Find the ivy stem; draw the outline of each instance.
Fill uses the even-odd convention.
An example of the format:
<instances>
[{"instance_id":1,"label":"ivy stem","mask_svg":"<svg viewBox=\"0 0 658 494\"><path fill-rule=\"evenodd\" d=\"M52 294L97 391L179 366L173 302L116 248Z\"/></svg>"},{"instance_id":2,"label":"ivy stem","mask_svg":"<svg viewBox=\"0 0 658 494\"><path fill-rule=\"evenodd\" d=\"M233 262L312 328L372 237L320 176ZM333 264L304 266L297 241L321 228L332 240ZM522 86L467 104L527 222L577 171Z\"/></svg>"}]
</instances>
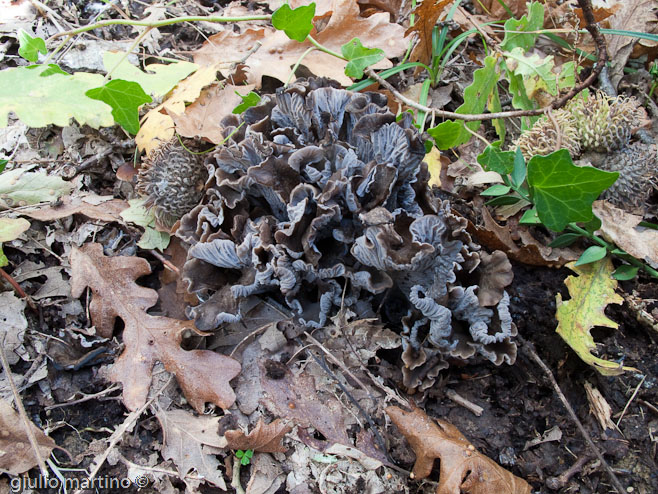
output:
<instances>
[{"instance_id":1,"label":"ivy stem","mask_svg":"<svg viewBox=\"0 0 658 494\"><path fill-rule=\"evenodd\" d=\"M126 59L138 46L144 38L153 28L148 27L137 37L133 43L114 66L108 71L104 78L103 83L104 84L108 81L112 74Z\"/></svg>"},{"instance_id":2,"label":"ivy stem","mask_svg":"<svg viewBox=\"0 0 658 494\"><path fill-rule=\"evenodd\" d=\"M153 29L185 22L200 22L223 23L262 20L270 20L272 15L252 15L254 16L234 17L212 16L192 16L180 17L153 22L126 20L128 19L112 19L99 22L68 31L64 31L55 34L48 39L48 41L65 36L72 36L99 28L114 25L141 26Z\"/></svg>"},{"instance_id":3,"label":"ivy stem","mask_svg":"<svg viewBox=\"0 0 658 494\"><path fill-rule=\"evenodd\" d=\"M293 77L299 66L305 57L313 51L317 49L316 47L310 47L299 57L291 71L291 72L284 86L285 87L287 87L290 83Z\"/></svg>"},{"instance_id":4,"label":"ivy stem","mask_svg":"<svg viewBox=\"0 0 658 494\"><path fill-rule=\"evenodd\" d=\"M340 54L328 48L321 44L313 38L310 34L307 38L317 49L323 52L343 60L348 60Z\"/></svg>"},{"instance_id":5,"label":"ivy stem","mask_svg":"<svg viewBox=\"0 0 658 494\"><path fill-rule=\"evenodd\" d=\"M42 64L46 66L62 48L73 38L73 35L69 35L68 37L57 46L55 50L49 53L44 60Z\"/></svg>"}]
</instances>

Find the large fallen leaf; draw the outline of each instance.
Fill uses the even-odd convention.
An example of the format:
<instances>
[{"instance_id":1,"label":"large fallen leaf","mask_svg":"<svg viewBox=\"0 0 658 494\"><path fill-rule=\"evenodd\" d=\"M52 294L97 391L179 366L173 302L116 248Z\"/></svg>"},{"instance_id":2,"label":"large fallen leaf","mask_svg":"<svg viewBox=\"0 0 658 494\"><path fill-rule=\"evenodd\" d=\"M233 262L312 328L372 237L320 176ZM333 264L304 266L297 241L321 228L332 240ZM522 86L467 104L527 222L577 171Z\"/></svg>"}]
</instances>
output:
<instances>
[{"instance_id":1,"label":"large fallen leaf","mask_svg":"<svg viewBox=\"0 0 658 494\"><path fill-rule=\"evenodd\" d=\"M285 436L293 428L279 418L268 424L264 423L262 418L260 418L253 430L247 434L241 430L230 430L225 432L225 438L227 439L229 448L235 450L251 450L264 453L286 452L287 448L280 443Z\"/></svg>"},{"instance_id":2,"label":"large fallen leaf","mask_svg":"<svg viewBox=\"0 0 658 494\"><path fill-rule=\"evenodd\" d=\"M0 399L0 472L12 475L18 475L29 470L37 465L37 460L28 438L24 423L10 403ZM41 458L48 458L53 450L57 446L54 440L43 433L37 426L30 422L30 427L35 437Z\"/></svg>"},{"instance_id":3,"label":"large fallen leaf","mask_svg":"<svg viewBox=\"0 0 658 494\"><path fill-rule=\"evenodd\" d=\"M658 231L638 226L643 220L642 216L635 215L615 207L606 201L596 201L593 205L594 214L601 220L601 228L597 233L601 234L605 239L616 244L620 248L633 256L646 262L654 268L658 268Z\"/></svg>"},{"instance_id":4,"label":"large fallen leaf","mask_svg":"<svg viewBox=\"0 0 658 494\"><path fill-rule=\"evenodd\" d=\"M180 346L183 331L193 327L193 322L148 315L145 311L157 302L157 294L154 290L137 285L134 280L151 272L147 260L134 257L106 257L100 244L92 243L72 250L70 262L72 271L71 288L73 297L79 297L87 286L94 292L90 308L92 320L100 336L111 338L117 316L124 322L123 340L126 348L112 368L111 375L112 381L123 383L123 399L128 409L135 410L145 403L152 378L152 368L156 361L161 361L169 372L175 374L186 397L195 410L202 414L205 402L211 402L223 408L231 407L235 399L235 395L228 382L240 372L240 364L233 359L208 350L183 350Z\"/></svg>"},{"instance_id":5,"label":"large fallen leaf","mask_svg":"<svg viewBox=\"0 0 658 494\"><path fill-rule=\"evenodd\" d=\"M194 55L195 63L202 65L245 59L247 82L260 88L262 76L266 75L284 82L288 80L292 68L304 52L313 45L307 40L302 43L292 40L282 31L275 31L269 28L247 29L238 34L229 29L212 36ZM360 17L358 3L353 0L333 0L331 9L324 13L321 7L316 8L315 23L311 36L326 47L336 52L341 52L341 46L349 42L355 37L360 39L364 46L383 50L387 58L399 57L404 53L409 43L404 39L404 27L389 22L389 13L376 13L367 18ZM344 85L352 84L352 80L343 73L347 62L322 52L316 51L307 55L302 62L314 75L334 78ZM392 66L390 61L384 60L372 67L379 68L387 68ZM257 51L247 56L257 43L261 44ZM325 25L318 31L319 24Z\"/></svg>"},{"instance_id":6,"label":"large fallen leaf","mask_svg":"<svg viewBox=\"0 0 658 494\"><path fill-rule=\"evenodd\" d=\"M50 221L70 216L74 214L81 214L91 219L107 222L117 221L121 220L120 213L129 207L128 202L118 199L114 199L110 196L101 196L90 195L86 196L76 197L67 196L62 199L60 204L54 205L48 205L37 209L21 210L21 214L40 221Z\"/></svg>"},{"instance_id":7,"label":"large fallen leaf","mask_svg":"<svg viewBox=\"0 0 658 494\"><path fill-rule=\"evenodd\" d=\"M215 144L221 143L224 139L223 133L224 129L221 124L222 119L231 114L234 108L244 101L240 95L246 95L253 89L254 85L235 86L230 84L213 84L202 91L197 100L185 108L184 112L179 114L171 113L178 134L185 137L201 137Z\"/></svg>"},{"instance_id":8,"label":"large fallen leaf","mask_svg":"<svg viewBox=\"0 0 658 494\"><path fill-rule=\"evenodd\" d=\"M4 203L9 207L31 205L55 200L63 195L68 194L73 188L72 184L64 181L61 177L47 175L45 172L33 172L18 168L5 172L0 175L0 204Z\"/></svg>"},{"instance_id":9,"label":"large fallen leaf","mask_svg":"<svg viewBox=\"0 0 658 494\"><path fill-rule=\"evenodd\" d=\"M563 339L579 356L582 360L596 369L603 375L617 375L627 370L636 370L631 367L626 367L619 364L596 357L590 352L597 348L590 330L596 326L606 327L616 329L619 325L604 315L605 307L610 304L622 304L623 298L614 292L618 282L612 278L613 265L609 258L605 258L593 263L577 266L573 262L566 265L579 276L570 276L564 281L572 298L564 302L559 292L556 296L557 311L556 318L559 323L556 331Z\"/></svg>"},{"instance_id":10,"label":"large fallen leaf","mask_svg":"<svg viewBox=\"0 0 658 494\"><path fill-rule=\"evenodd\" d=\"M432 32L438 19L446 6L453 3L452 0L425 0L418 5L414 11L415 17L415 23L406 30L405 35L416 33L418 37L417 43L412 51L409 61L419 61L427 65L432 61Z\"/></svg>"},{"instance_id":11,"label":"large fallen leaf","mask_svg":"<svg viewBox=\"0 0 658 494\"><path fill-rule=\"evenodd\" d=\"M436 494L530 494L531 488L527 482L504 469L489 458L478 452L475 448L454 425L440 419L432 420L421 410L417 408L410 412L391 406L385 410L391 419L410 444L416 455L416 460L413 469L415 479L423 479L430 475L436 459L440 459L440 471Z\"/></svg>"},{"instance_id":12,"label":"large fallen leaf","mask_svg":"<svg viewBox=\"0 0 658 494\"><path fill-rule=\"evenodd\" d=\"M16 364L20 359L30 360L30 356L27 350L24 346L24 338L28 323L24 313L26 302L22 299L15 296L13 291L0 292L0 318L4 335L3 346L8 362L12 365Z\"/></svg>"},{"instance_id":13,"label":"large fallen leaf","mask_svg":"<svg viewBox=\"0 0 658 494\"><path fill-rule=\"evenodd\" d=\"M30 228L30 224L27 220L20 218L0 218L0 243L12 241L20 236L24 232Z\"/></svg>"},{"instance_id":14,"label":"large fallen leaf","mask_svg":"<svg viewBox=\"0 0 658 494\"><path fill-rule=\"evenodd\" d=\"M217 448L225 448L227 444L226 439L218 434L219 422L221 418L207 415L197 416L183 410L172 410L166 411L159 409L156 413L156 417L161 425L163 433L163 446L161 452L164 459L171 460L175 463L182 479L192 471L196 471L198 476L220 488L226 490L225 481L219 468L220 462L215 456Z\"/></svg>"}]
</instances>

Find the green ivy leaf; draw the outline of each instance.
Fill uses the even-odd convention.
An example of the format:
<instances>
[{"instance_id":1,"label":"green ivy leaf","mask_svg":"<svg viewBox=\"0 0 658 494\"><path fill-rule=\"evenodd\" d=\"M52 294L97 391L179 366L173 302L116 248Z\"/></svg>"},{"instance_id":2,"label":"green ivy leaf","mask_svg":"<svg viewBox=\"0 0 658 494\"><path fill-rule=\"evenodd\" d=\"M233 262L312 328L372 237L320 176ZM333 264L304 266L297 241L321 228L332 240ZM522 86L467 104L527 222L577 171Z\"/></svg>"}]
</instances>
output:
<instances>
[{"instance_id":1,"label":"green ivy leaf","mask_svg":"<svg viewBox=\"0 0 658 494\"><path fill-rule=\"evenodd\" d=\"M542 223L538 216L536 209L533 208L525 211L523 215L519 221L519 224L532 225L537 225Z\"/></svg>"},{"instance_id":2,"label":"green ivy leaf","mask_svg":"<svg viewBox=\"0 0 658 494\"><path fill-rule=\"evenodd\" d=\"M7 164L8 164L8 160L4 159L0 159L0 172L1 174L4 170Z\"/></svg>"},{"instance_id":3,"label":"green ivy leaf","mask_svg":"<svg viewBox=\"0 0 658 494\"><path fill-rule=\"evenodd\" d=\"M103 64L106 70L111 71L111 76L113 80L117 79L134 82L140 85L145 93L158 97L165 95L183 79L198 69L199 65L189 62L183 61L167 64L152 64L145 66L145 71L140 70L140 68L130 63L127 56L124 52L108 52L103 53Z\"/></svg>"},{"instance_id":4,"label":"green ivy leaf","mask_svg":"<svg viewBox=\"0 0 658 494\"><path fill-rule=\"evenodd\" d=\"M363 77L363 69L378 62L385 57L383 50L376 48L367 48L363 46L359 38L355 38L341 46L341 53L348 61L345 70L346 75L355 79L359 79Z\"/></svg>"},{"instance_id":5,"label":"green ivy leaf","mask_svg":"<svg viewBox=\"0 0 658 494\"><path fill-rule=\"evenodd\" d=\"M479 195L484 196L491 196L495 197L507 194L511 189L512 187L501 184L495 184L484 191Z\"/></svg>"},{"instance_id":6,"label":"green ivy leaf","mask_svg":"<svg viewBox=\"0 0 658 494\"><path fill-rule=\"evenodd\" d=\"M592 263L598 261L602 259L606 256L607 252L606 248L601 246L591 246L584 251L576 262L574 266L579 266Z\"/></svg>"},{"instance_id":7,"label":"green ivy leaf","mask_svg":"<svg viewBox=\"0 0 658 494\"><path fill-rule=\"evenodd\" d=\"M538 2L533 2L528 5L528 14L522 16L520 20L512 19L508 19L504 24L505 34L503 41L500 45L501 49L508 51L520 46L525 51L530 50L534 45L539 34L531 32L542 29L544 22L544 5Z\"/></svg>"},{"instance_id":8,"label":"green ivy leaf","mask_svg":"<svg viewBox=\"0 0 658 494\"><path fill-rule=\"evenodd\" d=\"M566 247L572 244L582 236L575 233L567 233L556 237L553 241L548 244L548 247L555 248L561 248Z\"/></svg>"},{"instance_id":9,"label":"green ivy leaf","mask_svg":"<svg viewBox=\"0 0 658 494\"><path fill-rule=\"evenodd\" d=\"M253 91L251 91L246 95L242 95L236 91L234 93L241 97L242 102L233 109L232 114L241 114L247 109L254 106L258 105L261 99L259 95Z\"/></svg>"},{"instance_id":10,"label":"green ivy leaf","mask_svg":"<svg viewBox=\"0 0 658 494\"><path fill-rule=\"evenodd\" d=\"M612 273L612 277L617 280L622 281L633 279L637 274L639 269L637 266L625 265L621 265Z\"/></svg>"},{"instance_id":11,"label":"green ivy leaf","mask_svg":"<svg viewBox=\"0 0 658 494\"><path fill-rule=\"evenodd\" d=\"M473 83L464 90L464 103L455 112L463 114L478 114L483 112L492 93L495 89L500 75L497 69L497 59L492 56L487 56L484 62L484 67L475 71L473 77ZM444 150L460 145L468 141L473 136L464 126L466 125L472 131L476 131L480 125L480 121L466 123L462 122L446 121L427 131L435 141L439 149Z\"/></svg>"},{"instance_id":12,"label":"green ivy leaf","mask_svg":"<svg viewBox=\"0 0 658 494\"><path fill-rule=\"evenodd\" d=\"M135 135L139 130L139 115L138 110L141 105L152 101L151 97L147 95L138 83L134 82L115 79L100 87L88 90L85 94L90 98L102 101L112 107L112 115L117 123L128 132Z\"/></svg>"},{"instance_id":13,"label":"green ivy leaf","mask_svg":"<svg viewBox=\"0 0 658 494\"><path fill-rule=\"evenodd\" d=\"M514 157L513 171L510 175L510 179L515 188L518 188L522 185L526 178L527 171L526 167L525 160L521 151L520 148L517 148Z\"/></svg>"},{"instance_id":14,"label":"green ivy leaf","mask_svg":"<svg viewBox=\"0 0 658 494\"><path fill-rule=\"evenodd\" d=\"M613 184L619 175L617 172L607 172L588 166L579 167L574 165L568 151L563 149L546 156L534 156L528 163L527 178L532 200L537 210L539 218L546 227L558 232L563 230L568 223L575 222L588 221L593 218L592 204L602 192Z\"/></svg>"},{"instance_id":15,"label":"green ivy leaf","mask_svg":"<svg viewBox=\"0 0 658 494\"><path fill-rule=\"evenodd\" d=\"M114 125L110 107L102 102L91 99L85 95L86 91L103 84L103 76L99 74L83 73L68 74L54 73L51 66L36 65L29 67L19 67L0 71L0 127L6 126L8 113L12 110L20 120L30 127L38 128L53 124L64 127L70 125L71 118L75 118L80 125L86 124L94 128L106 127ZM49 72L48 81L43 80L42 74Z\"/></svg>"},{"instance_id":16,"label":"green ivy leaf","mask_svg":"<svg viewBox=\"0 0 658 494\"><path fill-rule=\"evenodd\" d=\"M486 205L495 206L512 205L517 203L522 199L517 196L508 195L504 196L497 197L485 203Z\"/></svg>"},{"instance_id":17,"label":"green ivy leaf","mask_svg":"<svg viewBox=\"0 0 658 494\"><path fill-rule=\"evenodd\" d=\"M513 172L514 166L515 151L500 151L501 141L497 141L487 147L477 158L477 162L487 171L493 171L498 173L503 176L508 175Z\"/></svg>"},{"instance_id":18,"label":"green ivy leaf","mask_svg":"<svg viewBox=\"0 0 658 494\"><path fill-rule=\"evenodd\" d=\"M38 54L40 53L45 55L47 52L45 41L41 38L38 37L34 38L24 30L22 28L18 33L19 48L18 52L21 57L31 62L38 62Z\"/></svg>"},{"instance_id":19,"label":"green ivy leaf","mask_svg":"<svg viewBox=\"0 0 658 494\"><path fill-rule=\"evenodd\" d=\"M69 75L71 75L70 74L61 69L57 64L48 64L47 66L48 68L40 73L40 77L47 77L54 74ZM38 66L30 66L33 67L40 67Z\"/></svg>"},{"instance_id":20,"label":"green ivy leaf","mask_svg":"<svg viewBox=\"0 0 658 494\"><path fill-rule=\"evenodd\" d=\"M286 4L283 5L273 13L271 21L276 30L283 30L288 37L299 42L303 42L308 36L313 28L312 20L314 19L316 5L314 2L307 6L302 6L292 9Z\"/></svg>"}]
</instances>

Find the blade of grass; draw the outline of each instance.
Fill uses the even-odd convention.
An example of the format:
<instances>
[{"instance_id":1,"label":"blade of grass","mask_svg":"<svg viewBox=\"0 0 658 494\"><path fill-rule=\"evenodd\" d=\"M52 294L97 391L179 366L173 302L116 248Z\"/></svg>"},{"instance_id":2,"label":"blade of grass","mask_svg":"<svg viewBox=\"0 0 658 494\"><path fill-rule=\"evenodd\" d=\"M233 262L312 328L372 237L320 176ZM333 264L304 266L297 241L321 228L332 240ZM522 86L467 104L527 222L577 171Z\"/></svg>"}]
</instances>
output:
<instances>
[{"instance_id":1,"label":"blade of grass","mask_svg":"<svg viewBox=\"0 0 658 494\"><path fill-rule=\"evenodd\" d=\"M413 67L421 67L425 68L430 73L430 68L426 65L419 62L407 62L385 70L380 73L379 72L379 76L385 79L395 74ZM346 89L353 91L359 91L375 83L375 81L371 79L366 79L356 83Z\"/></svg>"}]
</instances>

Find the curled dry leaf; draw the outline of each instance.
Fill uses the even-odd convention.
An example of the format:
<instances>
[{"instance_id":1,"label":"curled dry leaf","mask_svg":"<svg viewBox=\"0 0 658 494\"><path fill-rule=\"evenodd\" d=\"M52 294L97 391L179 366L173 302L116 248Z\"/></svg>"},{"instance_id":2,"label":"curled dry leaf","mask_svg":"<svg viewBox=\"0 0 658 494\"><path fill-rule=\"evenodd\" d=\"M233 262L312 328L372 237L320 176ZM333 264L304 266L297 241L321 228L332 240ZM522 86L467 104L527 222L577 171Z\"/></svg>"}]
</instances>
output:
<instances>
[{"instance_id":1,"label":"curled dry leaf","mask_svg":"<svg viewBox=\"0 0 658 494\"><path fill-rule=\"evenodd\" d=\"M283 31L276 31L270 28L246 29L238 34L230 30L223 31L209 38L208 42L194 54L194 62L201 65L219 62L233 62L245 58L259 42L260 47L245 59L247 82L260 88L262 76L266 75L284 82L288 80L292 67L312 44L307 40L302 43L289 39ZM407 45L402 27L389 21L389 13L376 13L367 18L360 17L358 3L353 0L333 0L330 10L323 12L321 8L314 17L315 28L311 32L311 36L326 47L337 52L341 52L341 46L357 36L365 47L382 49L388 58L399 57L406 51ZM344 72L346 61L318 51L305 56L303 63L314 75L334 78L346 86L353 82ZM387 68L392 66L390 61L384 60L372 67L376 68Z\"/></svg>"},{"instance_id":2,"label":"curled dry leaf","mask_svg":"<svg viewBox=\"0 0 658 494\"><path fill-rule=\"evenodd\" d=\"M601 234L605 239L616 244L620 248L624 250L631 255L648 263L654 268L658 268L658 231L648 228L640 227L639 223L643 221L643 217L629 213L616 207L605 201L594 201L593 210L596 216L600 219L602 224L600 229L597 233Z\"/></svg>"},{"instance_id":3,"label":"curled dry leaf","mask_svg":"<svg viewBox=\"0 0 658 494\"><path fill-rule=\"evenodd\" d=\"M154 290L137 285L134 280L151 272L147 260L134 257L105 257L100 244L92 243L72 250L70 262L72 270L71 289L73 297L79 297L87 286L92 289L94 295L90 306L92 321L101 336L108 338L112 336L115 318L121 318L125 326L123 334L125 349L112 368L111 375L113 381L122 383L124 404L132 411L145 404L152 378L152 368L156 361L161 361L169 372L175 374L186 397L196 411L202 414L205 402L211 402L223 408L231 407L235 399L235 395L228 382L240 372L240 364L233 359L207 350L185 351L180 346L183 330L193 328L192 322L148 315L145 311L157 302L158 296Z\"/></svg>"},{"instance_id":4,"label":"curled dry leaf","mask_svg":"<svg viewBox=\"0 0 658 494\"><path fill-rule=\"evenodd\" d=\"M128 202L118 199L112 199L111 197L91 196L77 197L67 196L62 199L60 204L56 205L50 204L43 207L21 211L21 214L40 221L50 221L70 216L74 214L81 214L91 219L107 222L117 221L121 221L120 213L129 207ZM99 199L105 199L100 202Z\"/></svg>"},{"instance_id":5,"label":"curled dry leaf","mask_svg":"<svg viewBox=\"0 0 658 494\"><path fill-rule=\"evenodd\" d=\"M230 430L225 432L225 438L227 439L229 448L235 450L252 450L255 452L267 453L284 452L288 449L280 443L284 437L293 427L280 419L275 420L269 424L265 424L262 418L260 418L254 429L249 434L241 430Z\"/></svg>"},{"instance_id":6,"label":"curled dry leaf","mask_svg":"<svg viewBox=\"0 0 658 494\"><path fill-rule=\"evenodd\" d=\"M37 465L37 460L28 438L23 421L9 402L0 399L0 453L0 472L12 475L18 475L29 470ZM37 442L41 458L48 458L53 450L57 446L54 440L43 433L37 426L30 422L30 426Z\"/></svg>"},{"instance_id":7,"label":"curled dry leaf","mask_svg":"<svg viewBox=\"0 0 658 494\"><path fill-rule=\"evenodd\" d=\"M409 27L405 33L406 36L415 33L418 35L418 41L413 50L410 56L410 61L419 61L425 64L429 64L432 58L432 33L438 19L441 14L448 5L453 3L452 0L425 0L413 10L416 18L414 25Z\"/></svg>"},{"instance_id":8,"label":"curled dry leaf","mask_svg":"<svg viewBox=\"0 0 658 494\"><path fill-rule=\"evenodd\" d=\"M433 468L435 459L440 459L440 473L436 494L530 494L531 488L527 482L504 469L489 458L479 453L454 425L440 419L434 420L430 418L421 410L417 408L409 413L397 407L387 407L386 412L410 444L416 455L413 474L418 480L429 476Z\"/></svg>"}]
</instances>

